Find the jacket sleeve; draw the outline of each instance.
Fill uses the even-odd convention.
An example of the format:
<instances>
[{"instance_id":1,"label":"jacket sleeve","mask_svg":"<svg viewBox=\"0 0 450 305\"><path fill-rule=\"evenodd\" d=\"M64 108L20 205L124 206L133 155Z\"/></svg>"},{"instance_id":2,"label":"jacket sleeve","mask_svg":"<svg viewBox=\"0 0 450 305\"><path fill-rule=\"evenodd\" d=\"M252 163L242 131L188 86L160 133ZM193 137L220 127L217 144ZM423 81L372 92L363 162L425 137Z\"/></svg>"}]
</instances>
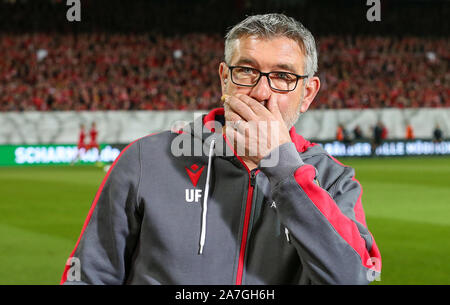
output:
<instances>
[{"instance_id":1,"label":"jacket sleeve","mask_svg":"<svg viewBox=\"0 0 450 305\"><path fill-rule=\"evenodd\" d=\"M381 269L381 257L373 237L367 228L361 202L362 189L359 183L354 177L354 171L351 167L338 166L339 172L327 188L333 195L319 185L317 179L317 170L313 165L304 164L293 143L287 143L280 146L278 152L279 161L277 166L267 167L260 166L261 171L268 177L271 185L272 199L276 202L279 220L289 231L292 243L295 247L303 266L304 270L300 283L324 284L367 284L379 276ZM328 180L333 175L327 173Z\"/></svg>"},{"instance_id":2,"label":"jacket sleeve","mask_svg":"<svg viewBox=\"0 0 450 305\"><path fill-rule=\"evenodd\" d=\"M140 176L140 143L133 142L125 148L117 158L106 175L95 197L75 248L67 261L60 284L123 284L126 280L128 274L130 261L137 242L140 228L140 215L138 207L138 192Z\"/></svg>"}]
</instances>

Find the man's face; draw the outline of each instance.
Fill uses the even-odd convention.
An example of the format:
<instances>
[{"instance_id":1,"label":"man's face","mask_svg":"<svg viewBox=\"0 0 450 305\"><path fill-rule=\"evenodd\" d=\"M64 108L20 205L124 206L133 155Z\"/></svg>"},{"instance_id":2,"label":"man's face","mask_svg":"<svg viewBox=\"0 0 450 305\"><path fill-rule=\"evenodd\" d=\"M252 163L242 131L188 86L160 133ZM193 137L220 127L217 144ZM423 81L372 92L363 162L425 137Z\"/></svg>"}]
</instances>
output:
<instances>
[{"instance_id":1,"label":"man's face","mask_svg":"<svg viewBox=\"0 0 450 305\"><path fill-rule=\"evenodd\" d=\"M300 75L304 75L304 56L297 42L291 39L285 37L281 37L269 39L262 39L252 36L243 37L236 41L235 47L230 62L230 66L244 66L254 68L263 72L280 71L291 72ZM225 63L221 63L219 70L222 86L222 94L233 95L238 94L246 94L264 105L270 100L277 103L284 121L289 129L298 118L299 113L307 110L309 104L305 107L301 105L304 93L303 80L299 79L296 89L289 92L281 92L271 89L265 76L261 78L255 87L245 87L234 84L231 80L230 70Z\"/></svg>"}]
</instances>

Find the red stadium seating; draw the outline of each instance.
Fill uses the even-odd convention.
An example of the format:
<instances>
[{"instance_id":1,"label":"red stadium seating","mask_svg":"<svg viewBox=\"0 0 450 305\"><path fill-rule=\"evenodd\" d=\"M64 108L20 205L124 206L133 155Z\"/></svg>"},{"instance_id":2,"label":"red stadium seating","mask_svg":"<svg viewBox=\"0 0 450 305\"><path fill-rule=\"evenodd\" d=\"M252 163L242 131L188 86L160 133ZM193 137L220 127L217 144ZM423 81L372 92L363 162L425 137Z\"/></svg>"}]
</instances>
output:
<instances>
[{"instance_id":1,"label":"red stadium seating","mask_svg":"<svg viewBox=\"0 0 450 305\"><path fill-rule=\"evenodd\" d=\"M3 53L0 59L0 111L55 110L205 110L220 106L220 87L218 75L218 66L223 57L223 39L221 35L197 34L169 37L161 35L140 34L130 35L93 33L89 34L7 34L1 36L0 43ZM448 39L437 39L413 37L372 37L326 36L317 38L319 57L319 76L323 86L311 108L316 109L407 107L450 107L450 70L448 66L450 55L450 43Z\"/></svg>"}]
</instances>

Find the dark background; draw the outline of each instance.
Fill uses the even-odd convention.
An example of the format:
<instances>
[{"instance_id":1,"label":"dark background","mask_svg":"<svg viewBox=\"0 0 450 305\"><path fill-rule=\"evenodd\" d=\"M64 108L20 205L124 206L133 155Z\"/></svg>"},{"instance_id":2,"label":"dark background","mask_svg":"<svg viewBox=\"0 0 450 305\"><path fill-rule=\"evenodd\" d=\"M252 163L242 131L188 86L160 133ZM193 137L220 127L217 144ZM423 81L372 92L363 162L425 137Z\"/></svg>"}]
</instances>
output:
<instances>
[{"instance_id":1,"label":"dark background","mask_svg":"<svg viewBox=\"0 0 450 305\"><path fill-rule=\"evenodd\" d=\"M67 6L65 0L0 0L0 31L9 32L74 32L105 31L130 33L155 31L168 35L192 32L203 32L224 33L228 27L242 20L244 16L257 13L278 12L297 18L316 35L340 34L389 35L446 36L449 32L450 1L446 0L380 0L382 9L380 22L367 22L366 13L369 8L366 4L366 0L254 0L143 0L81 0L81 22L67 22L66 17Z\"/></svg>"}]
</instances>

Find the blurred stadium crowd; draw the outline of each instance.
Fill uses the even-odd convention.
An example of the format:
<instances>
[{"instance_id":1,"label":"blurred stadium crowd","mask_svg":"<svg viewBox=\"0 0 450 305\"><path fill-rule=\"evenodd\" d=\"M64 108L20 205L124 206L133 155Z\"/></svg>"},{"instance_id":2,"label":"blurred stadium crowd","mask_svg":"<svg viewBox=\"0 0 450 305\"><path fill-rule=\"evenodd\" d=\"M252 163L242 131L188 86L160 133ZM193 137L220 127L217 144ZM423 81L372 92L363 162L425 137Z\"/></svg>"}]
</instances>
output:
<instances>
[{"instance_id":1,"label":"blurred stadium crowd","mask_svg":"<svg viewBox=\"0 0 450 305\"><path fill-rule=\"evenodd\" d=\"M218 75L218 65L223 59L223 38L218 34L193 33L171 37L149 34L126 35L122 34L41 34L3 35L0 39L3 55L0 59L0 111L51 110L204 110L218 107L220 98L220 87ZM317 38L319 54L319 75L322 82L322 89L312 107L318 109L402 107L450 107L450 40L413 37L377 37L328 36Z\"/></svg>"},{"instance_id":2,"label":"blurred stadium crowd","mask_svg":"<svg viewBox=\"0 0 450 305\"><path fill-rule=\"evenodd\" d=\"M223 43L219 37L202 34L188 34L182 37L169 38L159 35L82 34L77 36L69 35L25 34L18 36L2 36L1 45L7 52L0 59L0 111L45 110L133 110L206 109L217 106L219 99L218 67L223 51Z\"/></svg>"},{"instance_id":3,"label":"blurred stadium crowd","mask_svg":"<svg viewBox=\"0 0 450 305\"><path fill-rule=\"evenodd\" d=\"M231 2L190 0L169 2L163 1L137 1L125 8L125 1L91 2L83 1L82 22L73 25L65 20L66 1L53 0L27 1L3 0L0 4L0 46L3 51L0 57L0 111L97 110L205 110L220 106L220 86L217 67L223 59L223 37L226 24L232 24L244 15L249 4L263 6L260 11L284 3L291 12L307 12L299 16L316 36L319 54L319 76L323 85L311 109L406 107L450 107L450 40L448 35L425 35L419 31L446 30L441 27L444 11L438 4L432 7L435 18L410 21L407 7L402 6L399 14L407 17L401 22L394 23L404 34L390 33L394 21L381 23L375 27L382 34L370 33L370 24L364 18L367 7L354 0L355 5L340 8L337 2L330 1L324 8L312 1L240 1ZM335 18L350 9L354 16L363 16L360 21L344 22L352 18ZM361 26L357 36L353 35L355 22L359 22ZM343 32L334 33L336 21ZM408 29L415 29L413 33L404 33ZM385 21L393 14L384 14ZM218 15L212 11L225 12ZM175 17L166 18L173 13Z\"/></svg>"}]
</instances>

